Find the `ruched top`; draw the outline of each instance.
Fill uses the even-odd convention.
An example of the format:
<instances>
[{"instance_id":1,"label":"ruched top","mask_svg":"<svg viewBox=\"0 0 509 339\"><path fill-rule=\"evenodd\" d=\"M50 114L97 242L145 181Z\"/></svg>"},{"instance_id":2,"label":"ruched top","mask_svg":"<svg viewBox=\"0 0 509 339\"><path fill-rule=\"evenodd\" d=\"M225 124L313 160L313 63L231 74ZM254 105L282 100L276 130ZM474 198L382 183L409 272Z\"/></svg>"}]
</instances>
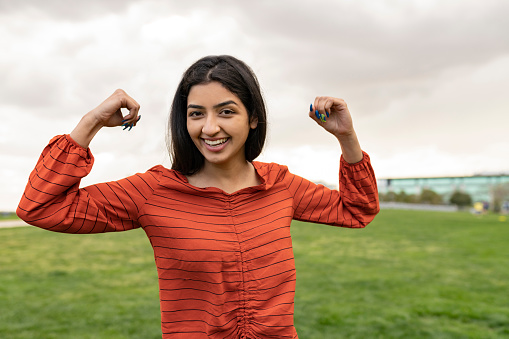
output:
<instances>
[{"instance_id":1,"label":"ruched top","mask_svg":"<svg viewBox=\"0 0 509 339\"><path fill-rule=\"evenodd\" d=\"M183 174L159 165L148 170L120 180L79 188L81 178L89 173L94 162L91 151L80 146L67 135L61 135L52 139L43 151L35 168L31 174L17 211L18 215L28 223L51 231L71 233L96 233L127 230L142 227L148 237L153 248L160 289L161 323L163 338L298 338L293 322L295 283L296 276L290 231L292 219L337 226L356 228L364 227L375 217L379 209L376 181L368 155L364 153L363 160L352 165L340 159L339 190L332 190L290 173L287 167L273 163L253 162L260 184L229 194L215 187L199 188L191 185Z\"/></svg>"}]
</instances>

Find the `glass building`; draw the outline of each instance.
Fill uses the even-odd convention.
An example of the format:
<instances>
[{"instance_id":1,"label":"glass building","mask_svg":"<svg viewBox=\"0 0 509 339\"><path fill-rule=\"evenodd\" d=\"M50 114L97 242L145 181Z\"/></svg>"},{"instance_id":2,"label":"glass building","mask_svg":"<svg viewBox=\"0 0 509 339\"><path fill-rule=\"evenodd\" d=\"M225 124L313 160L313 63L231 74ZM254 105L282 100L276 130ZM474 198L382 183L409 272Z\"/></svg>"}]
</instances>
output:
<instances>
[{"instance_id":1,"label":"glass building","mask_svg":"<svg viewBox=\"0 0 509 339\"><path fill-rule=\"evenodd\" d=\"M509 183L509 175L490 175L486 176L450 177L414 178L405 178L383 179L377 180L379 192L385 194L389 192L398 193L402 191L409 195L414 194L419 195L423 189L430 189L443 196L444 201L448 201L451 195L456 191L460 191L469 194L474 202L492 201L491 192L492 188L500 184Z\"/></svg>"}]
</instances>

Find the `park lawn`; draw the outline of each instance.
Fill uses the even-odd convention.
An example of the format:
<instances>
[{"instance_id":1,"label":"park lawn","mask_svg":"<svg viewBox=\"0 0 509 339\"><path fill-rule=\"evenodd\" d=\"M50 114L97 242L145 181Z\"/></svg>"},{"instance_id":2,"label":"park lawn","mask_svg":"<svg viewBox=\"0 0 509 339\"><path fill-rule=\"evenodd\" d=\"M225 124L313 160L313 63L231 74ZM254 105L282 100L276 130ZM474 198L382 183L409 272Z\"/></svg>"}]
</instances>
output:
<instances>
[{"instance_id":1,"label":"park lawn","mask_svg":"<svg viewBox=\"0 0 509 339\"><path fill-rule=\"evenodd\" d=\"M298 277L295 305L295 324L301 339L330 338L509 338L509 222L499 222L496 216L488 215L480 217L464 213L451 213L384 210L365 230L354 230L296 222L291 226ZM101 235L70 235L53 233L30 227L0 229L0 338L161 338L157 278L149 241L141 230Z\"/></svg>"},{"instance_id":2,"label":"park lawn","mask_svg":"<svg viewBox=\"0 0 509 339\"><path fill-rule=\"evenodd\" d=\"M295 311L295 322L300 338L509 338L509 222L499 222L496 215L480 217L465 213L428 212L384 210L364 229L336 229L322 225L297 224L294 228L294 248L297 270L297 293Z\"/></svg>"},{"instance_id":3,"label":"park lawn","mask_svg":"<svg viewBox=\"0 0 509 339\"><path fill-rule=\"evenodd\" d=\"M20 220L19 219L15 213L13 212L0 212L0 221L18 220Z\"/></svg>"}]
</instances>

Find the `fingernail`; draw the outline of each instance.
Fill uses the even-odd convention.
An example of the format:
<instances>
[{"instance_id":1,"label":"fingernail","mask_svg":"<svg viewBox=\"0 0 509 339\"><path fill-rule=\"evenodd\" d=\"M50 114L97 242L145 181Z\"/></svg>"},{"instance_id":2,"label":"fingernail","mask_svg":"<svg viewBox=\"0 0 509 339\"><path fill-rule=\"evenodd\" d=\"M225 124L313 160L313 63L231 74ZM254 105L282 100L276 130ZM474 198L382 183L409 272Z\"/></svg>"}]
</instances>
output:
<instances>
[{"instance_id":1,"label":"fingernail","mask_svg":"<svg viewBox=\"0 0 509 339\"><path fill-rule=\"evenodd\" d=\"M141 119L141 115L140 114L137 120L137 122Z\"/></svg>"},{"instance_id":2,"label":"fingernail","mask_svg":"<svg viewBox=\"0 0 509 339\"><path fill-rule=\"evenodd\" d=\"M330 112L326 111L325 110L327 117L329 117L329 113Z\"/></svg>"},{"instance_id":3,"label":"fingernail","mask_svg":"<svg viewBox=\"0 0 509 339\"><path fill-rule=\"evenodd\" d=\"M122 125L124 126L123 130L125 130L130 126L127 124Z\"/></svg>"},{"instance_id":4,"label":"fingernail","mask_svg":"<svg viewBox=\"0 0 509 339\"><path fill-rule=\"evenodd\" d=\"M320 115L317 109L315 112L315 117L316 115L317 119L320 119Z\"/></svg>"},{"instance_id":5,"label":"fingernail","mask_svg":"<svg viewBox=\"0 0 509 339\"><path fill-rule=\"evenodd\" d=\"M323 122L327 122L326 121L325 115L321 114L320 116L320 120Z\"/></svg>"},{"instance_id":6,"label":"fingernail","mask_svg":"<svg viewBox=\"0 0 509 339\"><path fill-rule=\"evenodd\" d=\"M125 123L128 119L125 119L121 121L123 122L121 123Z\"/></svg>"},{"instance_id":7,"label":"fingernail","mask_svg":"<svg viewBox=\"0 0 509 339\"><path fill-rule=\"evenodd\" d=\"M129 131L128 129L129 132L133 127L132 123L129 127Z\"/></svg>"},{"instance_id":8,"label":"fingernail","mask_svg":"<svg viewBox=\"0 0 509 339\"><path fill-rule=\"evenodd\" d=\"M310 112L313 111L313 107L311 103L310 106Z\"/></svg>"}]
</instances>

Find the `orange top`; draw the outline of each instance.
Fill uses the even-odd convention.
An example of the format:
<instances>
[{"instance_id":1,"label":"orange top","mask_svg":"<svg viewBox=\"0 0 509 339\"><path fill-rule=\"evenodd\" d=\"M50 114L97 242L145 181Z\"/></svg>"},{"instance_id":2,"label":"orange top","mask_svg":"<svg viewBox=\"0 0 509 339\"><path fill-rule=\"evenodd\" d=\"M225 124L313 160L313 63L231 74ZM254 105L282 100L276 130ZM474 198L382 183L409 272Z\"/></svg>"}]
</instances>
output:
<instances>
[{"instance_id":1,"label":"orange top","mask_svg":"<svg viewBox=\"0 0 509 339\"><path fill-rule=\"evenodd\" d=\"M199 188L192 186L182 174L159 165L142 174L137 174L118 181L103 183L79 189L80 179L88 174L93 164L93 155L66 135L54 137L44 150L29 180L17 211L18 215L28 223L51 231L71 233L91 233L121 231L142 227L149 238L153 248L159 279L163 338L298 338L293 321L295 282L296 277L290 232L290 224L293 219L338 226L360 228L368 224L379 211L376 181L367 153L357 164L348 164L341 158L340 175L340 191L331 190L290 173L287 167L272 163L252 162L262 184L229 194L217 188Z\"/></svg>"}]
</instances>

